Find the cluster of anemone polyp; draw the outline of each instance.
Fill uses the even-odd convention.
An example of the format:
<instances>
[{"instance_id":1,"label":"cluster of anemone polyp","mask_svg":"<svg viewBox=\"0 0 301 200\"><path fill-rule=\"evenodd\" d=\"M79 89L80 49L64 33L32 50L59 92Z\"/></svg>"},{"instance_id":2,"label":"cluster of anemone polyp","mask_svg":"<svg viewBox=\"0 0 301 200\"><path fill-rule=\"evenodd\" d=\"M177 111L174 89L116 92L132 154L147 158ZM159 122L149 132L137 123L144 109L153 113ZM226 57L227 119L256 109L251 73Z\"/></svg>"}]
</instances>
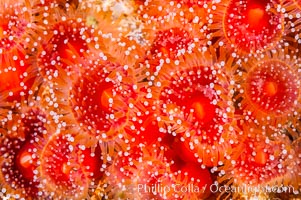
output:
<instances>
[{"instance_id":1,"label":"cluster of anemone polyp","mask_svg":"<svg viewBox=\"0 0 301 200\"><path fill-rule=\"evenodd\" d=\"M301 199L301 0L175 0L171 1L147 0L0 0L0 199L42 200L47 199L137 200L216 199Z\"/></svg>"}]
</instances>

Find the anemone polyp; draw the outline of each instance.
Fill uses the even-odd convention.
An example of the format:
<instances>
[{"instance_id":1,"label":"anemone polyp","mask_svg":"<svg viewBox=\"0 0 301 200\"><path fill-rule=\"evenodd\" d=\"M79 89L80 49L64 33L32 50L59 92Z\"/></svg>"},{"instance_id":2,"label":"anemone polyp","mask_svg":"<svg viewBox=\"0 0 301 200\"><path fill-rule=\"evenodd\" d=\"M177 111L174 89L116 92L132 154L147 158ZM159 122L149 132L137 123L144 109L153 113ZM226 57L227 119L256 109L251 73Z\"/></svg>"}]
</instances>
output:
<instances>
[{"instance_id":1,"label":"anemone polyp","mask_svg":"<svg viewBox=\"0 0 301 200\"><path fill-rule=\"evenodd\" d=\"M75 64L78 59L85 57L88 53L88 40L91 39L91 31L89 27L85 25L85 20L80 21L72 18L67 20L58 22L52 25L46 30L48 34L44 44L43 49L39 54L39 68L43 76L48 79L48 76L54 76L55 71L58 71L59 69L63 69L67 75L77 75L79 72L78 66Z\"/></svg>"},{"instance_id":2,"label":"anemone polyp","mask_svg":"<svg viewBox=\"0 0 301 200\"><path fill-rule=\"evenodd\" d=\"M23 106L16 109L15 113L11 117L7 116L8 120L6 121L7 125L5 127L6 132L1 141L1 172L2 182L16 192L10 191L13 194L19 194L29 199L34 199L39 197L43 192L39 190L38 186L40 183L40 178L38 170L40 157L41 147L45 141L46 135L50 135L51 130L47 116L44 110L33 106Z\"/></svg>"},{"instance_id":3,"label":"anemone polyp","mask_svg":"<svg viewBox=\"0 0 301 200\"><path fill-rule=\"evenodd\" d=\"M241 94L236 97L243 97L240 106L246 111L248 111L252 118L257 120L260 122L269 122L269 125L276 126L280 123L283 124L289 119L293 120L295 113L299 110L300 92L300 82L299 73L297 67L299 60L292 57L283 58L282 53L274 53L270 54L266 54L259 60L251 60L243 65L245 71L237 75L240 76L242 89L240 91Z\"/></svg>"},{"instance_id":4,"label":"anemone polyp","mask_svg":"<svg viewBox=\"0 0 301 200\"><path fill-rule=\"evenodd\" d=\"M243 50L248 51L257 49L261 49L278 40L281 38L283 30L283 17L281 13L276 9L280 5L280 1L274 1L266 0L264 1L231 1L228 6L227 10L224 17L224 31L227 38L230 42L236 45ZM245 30L241 28L241 27L245 27Z\"/></svg>"},{"instance_id":5,"label":"anemone polyp","mask_svg":"<svg viewBox=\"0 0 301 200\"><path fill-rule=\"evenodd\" d=\"M256 187L259 192L269 192L266 187L280 186L281 187L291 186L291 180L295 180L297 164L296 166L295 152L290 144L290 142L286 136L275 133L273 137L270 138L263 135L261 130L257 130L252 137L245 137L240 144L233 148L233 152L232 157L228 161L221 169L219 174L218 181L221 182L228 180L227 184L232 185L235 187L242 187L234 193L234 196L245 193L246 195L250 195ZM242 190L243 187L247 187L248 190Z\"/></svg>"},{"instance_id":6,"label":"anemone polyp","mask_svg":"<svg viewBox=\"0 0 301 200\"><path fill-rule=\"evenodd\" d=\"M146 76L146 73L152 75L165 73L171 70L169 65L164 65L165 62L169 63L174 60L177 60L183 57L188 53L190 53L195 50L198 46L199 41L202 36L192 29L192 26L181 24L183 23L175 21L167 23L158 21L150 23L149 26L153 26L152 23L156 23L161 24L163 28L159 28L154 31L149 31L146 37L150 43L148 51L146 53L146 57L143 61L139 63L137 74L141 74L141 79L147 79L151 78Z\"/></svg>"},{"instance_id":7,"label":"anemone polyp","mask_svg":"<svg viewBox=\"0 0 301 200\"><path fill-rule=\"evenodd\" d=\"M0 178L2 183L8 191L7 190L7 195L10 194L14 196L17 196L30 199L34 199L38 197L38 191L39 180L36 171L38 164L38 157L36 144L32 141L6 137L1 140L1 157L0 161L1 165Z\"/></svg>"},{"instance_id":8,"label":"anemone polyp","mask_svg":"<svg viewBox=\"0 0 301 200\"><path fill-rule=\"evenodd\" d=\"M49 139L47 143L44 147L41 154L41 161L39 171L40 169L41 176L44 181L42 183L44 188L46 189L45 194L47 196L55 198L65 198L67 197L75 199L80 199L87 195L89 183L88 179L86 175L81 167L79 159L77 154L76 149L72 142L73 135L63 134L53 134Z\"/></svg>"},{"instance_id":9,"label":"anemone polyp","mask_svg":"<svg viewBox=\"0 0 301 200\"><path fill-rule=\"evenodd\" d=\"M201 42L206 43L202 40L206 37L204 32L200 30L201 26L188 23L182 21L178 19L173 19L172 21L169 19L165 19L161 20L157 19L150 19L145 26L145 30L153 29L147 33L146 38L150 43L150 52L149 52L152 56L172 59L173 60L182 55L182 56L187 52L192 52L194 48L198 48Z\"/></svg>"},{"instance_id":10,"label":"anemone polyp","mask_svg":"<svg viewBox=\"0 0 301 200\"><path fill-rule=\"evenodd\" d=\"M128 104L133 101L136 95L134 89L135 82L131 74L131 70L123 67L118 64L107 61L96 60L88 64L85 68L86 69L81 75L79 80L72 85L70 92L69 102L72 109L72 112L77 123L81 128L89 134L98 138L102 138L104 140L111 139L118 135L120 130L124 125L127 119L126 118L128 110Z\"/></svg>"},{"instance_id":11,"label":"anemone polyp","mask_svg":"<svg viewBox=\"0 0 301 200\"><path fill-rule=\"evenodd\" d=\"M224 4L219 4L215 10L213 22L209 27L213 28L213 37L218 36L218 44L220 44L220 42L227 43L229 47L233 46L239 50L240 52L247 53L265 50L274 47L281 39L284 34L284 17L279 8L282 4L282 1L274 1L268 0L260 1L256 0L254 1L248 0L238 1L234 0L232 1L228 1ZM221 38L225 38L227 40L219 40ZM223 14L220 13L222 10ZM217 28L216 32L214 32Z\"/></svg>"},{"instance_id":12,"label":"anemone polyp","mask_svg":"<svg viewBox=\"0 0 301 200\"><path fill-rule=\"evenodd\" d=\"M161 81L162 84L159 97L162 111L161 117L163 121L173 127L174 131L183 135L182 141L193 144L187 146L193 146L198 154L202 162L207 165L217 165L218 161L223 159L226 152L230 147L230 140L235 140L234 128L231 124L235 121L233 117L234 108L231 102L231 87L227 80L227 76L218 62L214 63L200 61L204 55L197 55L197 54L188 59L182 69L169 75L169 79L165 81ZM229 135L233 135L232 139L230 139Z\"/></svg>"},{"instance_id":13,"label":"anemone polyp","mask_svg":"<svg viewBox=\"0 0 301 200\"><path fill-rule=\"evenodd\" d=\"M42 109L40 109L37 107L27 107L22 109L21 107L22 113L20 116L15 116L15 120L17 120L19 123L14 124L18 131L18 137L27 139L30 138L36 138L40 137L41 138L45 137L46 134L49 134L50 129L49 126L51 126L48 117L47 113ZM16 119L21 118L20 119L20 121Z\"/></svg>"}]
</instances>

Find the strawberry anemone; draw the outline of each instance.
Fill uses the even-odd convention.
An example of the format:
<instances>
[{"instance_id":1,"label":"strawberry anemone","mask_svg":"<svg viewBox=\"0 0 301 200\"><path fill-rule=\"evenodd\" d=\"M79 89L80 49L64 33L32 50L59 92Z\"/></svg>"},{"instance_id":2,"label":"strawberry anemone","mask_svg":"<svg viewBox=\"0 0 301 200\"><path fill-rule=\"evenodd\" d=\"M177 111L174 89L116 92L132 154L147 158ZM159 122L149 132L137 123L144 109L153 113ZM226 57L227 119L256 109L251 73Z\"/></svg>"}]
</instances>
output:
<instances>
[{"instance_id":1,"label":"strawberry anemone","mask_svg":"<svg viewBox=\"0 0 301 200\"><path fill-rule=\"evenodd\" d=\"M42 179L47 180L42 183L45 190L45 196L52 196L55 198L60 198L67 197L79 199L83 197L87 194L89 183L88 178L84 172L80 165L79 159L76 152L72 142L74 138L69 134L53 134L48 140L42 151L41 156L40 171Z\"/></svg>"},{"instance_id":2,"label":"strawberry anemone","mask_svg":"<svg viewBox=\"0 0 301 200\"><path fill-rule=\"evenodd\" d=\"M8 127L6 136L1 141L1 174L0 172L1 181L8 192L7 193L11 192L11 194L30 199L37 199L43 192L39 190L40 178L37 169L39 165L40 151L41 147L40 143L44 141L44 136L46 132L47 122L46 114L40 108L29 108L20 115L13 116L17 123L13 123L13 125Z\"/></svg>"},{"instance_id":3,"label":"strawberry anemone","mask_svg":"<svg viewBox=\"0 0 301 200\"><path fill-rule=\"evenodd\" d=\"M58 75L58 73L62 76L63 71L65 75L71 76L72 74L74 80L79 72L80 66L76 65L78 62L78 60L84 57L88 54L89 49L88 44L88 40L91 39L91 31L89 27L85 25L85 21L80 19L73 19L71 18L64 21L60 21L50 26L46 31L48 35L44 42L43 49L39 54L38 63L39 61L39 68L41 73L46 79L50 79Z\"/></svg>"},{"instance_id":4,"label":"strawberry anemone","mask_svg":"<svg viewBox=\"0 0 301 200\"><path fill-rule=\"evenodd\" d=\"M108 60L104 60L98 59L99 60L90 61L86 63L84 72L81 74L79 79L70 87L69 100L72 116L67 116L62 120L66 120L70 124L78 124L79 128L89 135L90 137L99 139L105 141L111 140L112 139L119 135L127 120L128 106L130 103L134 104L136 93L135 88L135 80L131 69L126 66L122 66L117 63L112 62Z\"/></svg>"},{"instance_id":5,"label":"strawberry anemone","mask_svg":"<svg viewBox=\"0 0 301 200\"><path fill-rule=\"evenodd\" d=\"M285 135L276 134L271 138L268 137L262 134L262 130L250 131L250 135L244 139L240 144L235 147L234 152L228 162L223 166L221 168L218 179L219 182L227 181L227 185L242 186L246 186L251 189L249 191L245 191L249 195L248 193L252 192L251 188L256 188L260 190L257 192L269 192L268 190L264 190L264 188L272 186L291 186L291 180L295 179L296 173L296 162L295 152L292 148L288 139ZM239 190L235 195L239 195Z\"/></svg>"},{"instance_id":6,"label":"strawberry anemone","mask_svg":"<svg viewBox=\"0 0 301 200\"><path fill-rule=\"evenodd\" d=\"M196 56L186 60L185 66L183 66L183 69L170 74L169 80L163 81L155 81L160 83L160 95L159 100L162 112L162 120L178 134L181 134L183 143L188 143L184 145L187 150L194 154L197 153L203 164L208 165L217 165L218 162L223 160L225 155L231 151L231 145L235 140L235 131L233 127L234 120L233 116L234 108L231 102L231 87L227 80L227 76L223 71L224 62L218 63L202 62L200 57Z\"/></svg>"},{"instance_id":7,"label":"strawberry anemone","mask_svg":"<svg viewBox=\"0 0 301 200\"><path fill-rule=\"evenodd\" d=\"M282 35L283 29L283 17L280 11L277 11L277 7L280 5L280 1L272 1L268 0L260 1L255 1L246 0L242 1L232 1L228 4L227 9L224 16L223 28L226 36L229 41L244 51L254 51L258 49L262 49L268 46L274 45L273 43L279 41Z\"/></svg>"},{"instance_id":8,"label":"strawberry anemone","mask_svg":"<svg viewBox=\"0 0 301 200\"><path fill-rule=\"evenodd\" d=\"M163 57L167 57L172 59L174 58L183 51L187 51L189 47L193 43L193 39L189 32L183 28L179 27L171 27L173 28L162 30L158 30L156 34L156 36L152 44L151 50L151 54L154 55L161 56L157 54L161 54Z\"/></svg>"},{"instance_id":9,"label":"strawberry anemone","mask_svg":"<svg viewBox=\"0 0 301 200\"><path fill-rule=\"evenodd\" d=\"M242 63L243 67L240 73L238 73L240 89L240 94L235 97L237 99L241 98L239 105L244 111L244 115L254 121L254 119L259 122L268 122L271 126L276 127L280 124L285 124L289 120L293 123L295 123L294 117L299 110L300 92L300 79L298 75L299 74L297 66L300 61L296 58L285 57L280 53L266 54L259 60L253 59L246 63Z\"/></svg>"},{"instance_id":10,"label":"strawberry anemone","mask_svg":"<svg viewBox=\"0 0 301 200\"><path fill-rule=\"evenodd\" d=\"M17 196L26 198L33 199L37 198L38 194L38 189L39 181L35 172L37 165L38 157L36 153L37 149L32 141L28 141L15 138L10 138L6 137L1 142L1 173L0 177L3 185L2 187L7 189L7 195Z\"/></svg>"},{"instance_id":11,"label":"strawberry anemone","mask_svg":"<svg viewBox=\"0 0 301 200\"><path fill-rule=\"evenodd\" d=\"M29 1L28 0L24 1L17 0L12 3L12 2L1 1L0 4L1 9L0 14L1 12L0 33L0 49L1 54L6 51L8 51L14 48L18 49L23 50L28 47L34 43L34 37L38 35L34 32L38 30L36 26L33 22L33 18L32 16L33 10Z\"/></svg>"},{"instance_id":12,"label":"strawberry anemone","mask_svg":"<svg viewBox=\"0 0 301 200\"><path fill-rule=\"evenodd\" d=\"M233 0L223 4L216 4L216 8L213 12L213 19L211 24L209 24L209 28L212 32L212 37L214 37L216 41L216 45L225 45L230 48L234 47L236 49L241 53L252 53L273 48L281 39L284 34L284 16L280 9L277 9L282 5L282 1L276 0L278 1L268 0L261 1L255 0L255 1L247 0L239 1Z\"/></svg>"}]
</instances>

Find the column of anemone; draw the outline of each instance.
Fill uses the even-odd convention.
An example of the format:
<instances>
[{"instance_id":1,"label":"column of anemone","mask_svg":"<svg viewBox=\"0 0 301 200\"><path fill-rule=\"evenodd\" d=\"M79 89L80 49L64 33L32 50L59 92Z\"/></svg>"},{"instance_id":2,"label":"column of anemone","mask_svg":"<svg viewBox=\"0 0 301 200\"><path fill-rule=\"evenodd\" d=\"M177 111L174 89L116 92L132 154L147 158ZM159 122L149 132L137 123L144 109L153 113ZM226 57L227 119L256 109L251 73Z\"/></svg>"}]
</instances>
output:
<instances>
[{"instance_id":1,"label":"column of anemone","mask_svg":"<svg viewBox=\"0 0 301 200\"><path fill-rule=\"evenodd\" d=\"M284 17L281 8L282 2L281 0L273 1L269 0L261 1L251 1L247 0L241 1L233 1L227 0L215 5L217 6L213 13L213 20L209 27L215 42L214 46L225 46L233 51L237 52L240 54L246 54L264 51L273 48L282 38L284 30Z\"/></svg>"},{"instance_id":2,"label":"column of anemone","mask_svg":"<svg viewBox=\"0 0 301 200\"><path fill-rule=\"evenodd\" d=\"M227 60L224 54L219 60L212 60L212 52L192 54L186 57L185 61L172 68L180 66L182 68L169 74L168 78L165 80L158 79L154 81L154 85L159 86L158 94L153 94L159 96L159 102L162 119L168 125L167 127L181 137L181 141L185 144L187 151L194 155L196 154L199 159L194 159L208 166L215 166L222 161L227 154L231 152L231 145L237 140L235 127L236 121L234 118L234 107L232 104L233 87L229 81L225 70L230 68L233 64L233 60L230 56Z\"/></svg>"},{"instance_id":3,"label":"column of anemone","mask_svg":"<svg viewBox=\"0 0 301 200\"><path fill-rule=\"evenodd\" d=\"M87 24L92 26L94 32L93 35L93 41L97 43L93 47L96 54L98 53L102 54L109 55L117 60L120 64L125 65L132 67L138 60L144 56L143 45L143 37L140 32L135 32L137 28L139 30L139 23L133 19L126 16L121 15L117 15L112 11L108 11L103 9L102 5L89 4L83 7L88 11ZM105 48L100 48L97 42L102 40Z\"/></svg>"},{"instance_id":4,"label":"column of anemone","mask_svg":"<svg viewBox=\"0 0 301 200\"><path fill-rule=\"evenodd\" d=\"M47 138L47 134L52 131L51 122L47 113L36 105L24 106L16 113L12 114L11 119L8 119L10 125L6 127L7 134L1 139L1 156L0 160L1 166L1 170L0 175L2 186L0 186L6 190L6 197L11 196L15 198L19 198L36 199L43 195L43 190L40 190L40 186L41 178L38 169L41 157L41 150Z\"/></svg>"},{"instance_id":5,"label":"column of anemone","mask_svg":"<svg viewBox=\"0 0 301 200\"><path fill-rule=\"evenodd\" d=\"M270 195L269 187L292 187L293 180L296 180L297 170L296 171L297 164L296 153L286 135L276 133L270 138L262 134L262 130L258 129L250 129L248 135L233 149L233 153L228 161L218 170L219 172L218 182L226 185L227 187L232 185L235 189L231 195L234 198L238 198L243 196L249 198L254 194L255 189L258 190L258 194L265 195ZM219 197L222 198L225 192L222 192Z\"/></svg>"},{"instance_id":6,"label":"column of anemone","mask_svg":"<svg viewBox=\"0 0 301 200\"><path fill-rule=\"evenodd\" d=\"M197 24L191 24L186 22L182 22L178 19L164 19L160 20L156 19L149 19L144 25L144 30L146 33L145 38L148 42L146 56L145 54L145 59L136 65L137 71L136 73L139 75L139 80L150 80L152 81L154 77L167 74L176 69L170 68L170 63L179 63L180 59L185 59L185 56L190 53L196 51L202 46L204 46L207 41L204 34L200 30L201 26Z\"/></svg>"},{"instance_id":7,"label":"column of anemone","mask_svg":"<svg viewBox=\"0 0 301 200\"><path fill-rule=\"evenodd\" d=\"M108 171L107 176L99 186L95 195L100 198L104 197L110 199L116 199L118 198L125 199L175 199L179 196L172 191L162 190L166 186L171 187L175 182L168 165L164 160L163 154L160 150L155 152L136 146L126 151L120 152L118 154Z\"/></svg>"},{"instance_id":8,"label":"column of anemone","mask_svg":"<svg viewBox=\"0 0 301 200\"><path fill-rule=\"evenodd\" d=\"M238 105L243 111L243 117L246 125L248 126L254 124L263 129L270 128L285 128L286 125L291 125L296 126L300 105L300 74L298 70L300 63L300 58L295 55L287 54L288 48L279 48L279 50L272 50L263 54L259 54L256 58L243 59L240 65L241 68L237 74L235 79L238 80L236 85L239 87L239 93L234 99L241 101Z\"/></svg>"},{"instance_id":9,"label":"column of anemone","mask_svg":"<svg viewBox=\"0 0 301 200\"><path fill-rule=\"evenodd\" d=\"M0 60L1 64L0 73L0 86L1 96L8 101L20 101L25 99L32 94L36 87L34 79L35 68L33 64L34 60L34 51L38 44L36 41L38 37L39 31L38 25L34 22L34 12L32 6L29 1L15 1L11 3L1 0L0 5L1 9L0 14Z\"/></svg>"}]
</instances>

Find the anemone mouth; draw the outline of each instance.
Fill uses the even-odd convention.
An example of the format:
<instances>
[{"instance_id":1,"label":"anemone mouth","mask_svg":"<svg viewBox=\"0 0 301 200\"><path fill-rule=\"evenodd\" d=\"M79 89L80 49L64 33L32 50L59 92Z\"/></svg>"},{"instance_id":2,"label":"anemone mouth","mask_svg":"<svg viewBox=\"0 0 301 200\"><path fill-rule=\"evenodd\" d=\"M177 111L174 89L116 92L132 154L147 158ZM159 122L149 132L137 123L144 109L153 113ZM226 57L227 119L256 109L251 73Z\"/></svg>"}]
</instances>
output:
<instances>
[{"instance_id":1,"label":"anemone mouth","mask_svg":"<svg viewBox=\"0 0 301 200\"><path fill-rule=\"evenodd\" d=\"M281 4L281 1L272 1L268 0L262 1L255 1L245 0L240 2L236 1L231 1L228 5L224 15L223 26L224 33L229 42L233 44L243 51L248 52L253 52L257 50L260 50L273 47L280 39L283 33L284 26L284 22L282 13L276 11L277 6Z\"/></svg>"}]
</instances>

